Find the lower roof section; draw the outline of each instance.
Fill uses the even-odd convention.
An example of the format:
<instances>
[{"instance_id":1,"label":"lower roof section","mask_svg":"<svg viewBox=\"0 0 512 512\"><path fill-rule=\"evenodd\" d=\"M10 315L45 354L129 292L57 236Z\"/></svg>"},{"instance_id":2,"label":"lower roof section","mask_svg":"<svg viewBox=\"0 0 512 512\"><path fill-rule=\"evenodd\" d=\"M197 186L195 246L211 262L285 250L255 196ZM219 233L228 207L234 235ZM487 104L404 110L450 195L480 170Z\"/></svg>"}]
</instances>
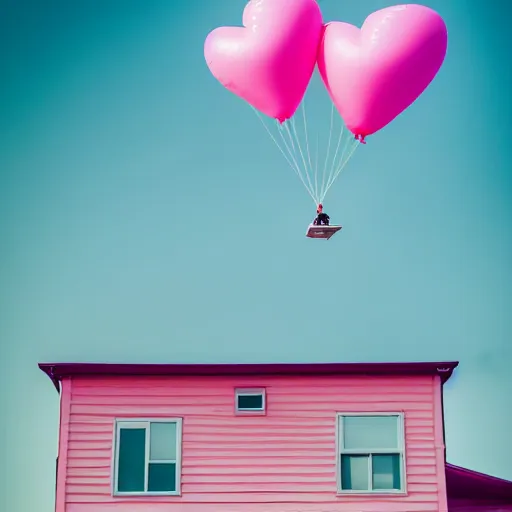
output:
<instances>
[{"instance_id":1,"label":"lower roof section","mask_svg":"<svg viewBox=\"0 0 512 512\"><path fill-rule=\"evenodd\" d=\"M479 502L491 503L503 505L512 505L512 482L447 463L446 466L446 473L447 493L450 500L470 501Z\"/></svg>"}]
</instances>

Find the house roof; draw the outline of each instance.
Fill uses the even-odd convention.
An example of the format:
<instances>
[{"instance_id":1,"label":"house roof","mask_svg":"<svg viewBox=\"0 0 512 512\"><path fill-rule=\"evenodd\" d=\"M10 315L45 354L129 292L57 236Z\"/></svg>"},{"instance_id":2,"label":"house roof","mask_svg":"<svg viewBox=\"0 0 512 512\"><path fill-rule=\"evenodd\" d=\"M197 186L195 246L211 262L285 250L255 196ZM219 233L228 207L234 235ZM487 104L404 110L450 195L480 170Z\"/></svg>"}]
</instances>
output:
<instances>
[{"instance_id":1,"label":"house roof","mask_svg":"<svg viewBox=\"0 0 512 512\"><path fill-rule=\"evenodd\" d=\"M102 363L40 363L39 368L50 377L56 388L59 392L59 383L64 377L81 376L191 376L258 375L367 375L375 376L390 375L439 375L443 383L449 379L454 370L458 366L458 362L381 362L377 363L278 363L256 364L124 364Z\"/></svg>"},{"instance_id":2,"label":"house roof","mask_svg":"<svg viewBox=\"0 0 512 512\"><path fill-rule=\"evenodd\" d=\"M447 493L449 500L469 500L491 502L502 504L512 504L512 482L447 463L446 464L446 473Z\"/></svg>"}]
</instances>

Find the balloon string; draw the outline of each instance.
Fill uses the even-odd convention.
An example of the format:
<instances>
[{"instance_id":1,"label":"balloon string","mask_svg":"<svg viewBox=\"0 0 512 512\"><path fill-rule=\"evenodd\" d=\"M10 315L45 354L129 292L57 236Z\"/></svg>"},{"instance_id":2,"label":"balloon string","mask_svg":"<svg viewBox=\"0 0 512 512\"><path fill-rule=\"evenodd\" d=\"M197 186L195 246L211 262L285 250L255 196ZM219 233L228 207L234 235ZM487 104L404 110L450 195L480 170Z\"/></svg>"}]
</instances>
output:
<instances>
[{"instance_id":1,"label":"balloon string","mask_svg":"<svg viewBox=\"0 0 512 512\"><path fill-rule=\"evenodd\" d=\"M339 173L338 172L339 168L345 165L349 160L344 158L347 154L347 151L350 144L350 139L346 139L344 145L344 146L339 159L337 162L333 162L333 166L328 183L325 190L324 195L325 196L330 188L331 188Z\"/></svg>"},{"instance_id":2,"label":"balloon string","mask_svg":"<svg viewBox=\"0 0 512 512\"><path fill-rule=\"evenodd\" d=\"M351 158L355 151L359 145L360 142L357 139L345 160L341 157L341 162L335 172L333 176L324 193L324 195L322 198L322 202L325 197L328 191L334 183L339 175L345 167L348 162Z\"/></svg>"},{"instance_id":3,"label":"balloon string","mask_svg":"<svg viewBox=\"0 0 512 512\"><path fill-rule=\"evenodd\" d=\"M325 187L326 181L326 177L327 163L329 159L331 142L333 130L334 112L334 103L331 103L331 107L330 128L328 142L326 155L324 165L322 176L322 181L320 191L322 196Z\"/></svg>"},{"instance_id":4,"label":"balloon string","mask_svg":"<svg viewBox=\"0 0 512 512\"><path fill-rule=\"evenodd\" d=\"M315 199L312 189L309 188L304 179L298 163L295 157L295 146L290 133L290 139L292 147L294 151L292 151L288 145L285 138L283 134L283 125L278 123L278 131L284 144L288 151L290 156L295 164L295 171L298 176L313 200ZM286 124L285 127L286 129Z\"/></svg>"},{"instance_id":5,"label":"balloon string","mask_svg":"<svg viewBox=\"0 0 512 512\"><path fill-rule=\"evenodd\" d=\"M307 155L309 164L309 168L313 173L313 167L311 161L311 156L310 152L308 135L306 115L305 100L303 100L302 105L302 112L303 116L304 130L306 143ZM314 180L314 190L315 198L319 198L318 197L317 175L315 171Z\"/></svg>"},{"instance_id":6,"label":"balloon string","mask_svg":"<svg viewBox=\"0 0 512 512\"><path fill-rule=\"evenodd\" d=\"M319 148L319 138L318 133L316 137L315 157L315 180L316 182L316 177L318 174L318 168ZM318 192L317 192L315 194L318 198Z\"/></svg>"},{"instance_id":7,"label":"balloon string","mask_svg":"<svg viewBox=\"0 0 512 512\"><path fill-rule=\"evenodd\" d=\"M291 122L292 130L296 140L299 151L304 167L305 172L311 192L314 190L309 174L307 164L304 155L297 132L295 124L295 119L291 117ZM312 196L315 203L318 204L318 202L313 193ZM287 124L284 125L287 127Z\"/></svg>"},{"instance_id":8,"label":"balloon string","mask_svg":"<svg viewBox=\"0 0 512 512\"><path fill-rule=\"evenodd\" d=\"M332 161L331 167L328 175L326 183L322 190L321 201L324 199L327 192L327 186L330 182L332 178L334 172L336 160L343 137L344 133L344 124L342 119L341 121L341 127L334 155Z\"/></svg>"},{"instance_id":9,"label":"balloon string","mask_svg":"<svg viewBox=\"0 0 512 512\"><path fill-rule=\"evenodd\" d=\"M260 114L254 107L252 107L254 111L260 120L263 126L274 143L290 166L296 173L299 177L304 185L306 189L315 202L315 197L307 186L300 172L299 167L296 161L292 155L292 159L296 166L294 166L284 151L270 131Z\"/></svg>"},{"instance_id":10,"label":"balloon string","mask_svg":"<svg viewBox=\"0 0 512 512\"><path fill-rule=\"evenodd\" d=\"M293 118L289 123L282 124L278 124L279 129L284 129L287 134L294 152L295 156L297 152L296 147L292 133L289 128L289 124L294 122ZM295 162L300 174L301 179L308 192L315 202L317 201L317 194L313 190L312 186L308 187L303 179L302 174L300 170L300 167L295 160ZM311 184L308 171L306 165L305 169L305 173L309 183ZM296 140L300 152L300 141L297 135ZM286 145L286 142L283 135L281 135Z\"/></svg>"}]
</instances>

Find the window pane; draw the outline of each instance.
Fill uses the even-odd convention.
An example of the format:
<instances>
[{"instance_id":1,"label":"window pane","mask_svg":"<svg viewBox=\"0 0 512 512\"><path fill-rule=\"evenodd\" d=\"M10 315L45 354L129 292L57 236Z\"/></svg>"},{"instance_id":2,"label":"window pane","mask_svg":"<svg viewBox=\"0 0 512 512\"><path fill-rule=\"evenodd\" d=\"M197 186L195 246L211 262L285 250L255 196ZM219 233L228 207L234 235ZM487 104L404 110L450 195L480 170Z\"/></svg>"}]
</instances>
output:
<instances>
[{"instance_id":1,"label":"window pane","mask_svg":"<svg viewBox=\"0 0 512 512\"><path fill-rule=\"evenodd\" d=\"M343 447L346 449L361 449L367 451L374 449L398 449L398 416L347 416L342 419L343 423Z\"/></svg>"},{"instance_id":2,"label":"window pane","mask_svg":"<svg viewBox=\"0 0 512 512\"><path fill-rule=\"evenodd\" d=\"M369 483L368 479L369 473L368 462L369 456L349 456L341 455L341 486L342 490L369 490Z\"/></svg>"},{"instance_id":3,"label":"window pane","mask_svg":"<svg viewBox=\"0 0 512 512\"><path fill-rule=\"evenodd\" d=\"M237 406L239 410L243 410L247 409L252 410L259 410L263 409L263 395L259 394L257 395L240 395L237 397L238 401L238 405Z\"/></svg>"},{"instance_id":4,"label":"window pane","mask_svg":"<svg viewBox=\"0 0 512 512\"><path fill-rule=\"evenodd\" d=\"M373 489L386 490L400 490L400 455L396 454L391 455L372 455L372 471Z\"/></svg>"},{"instance_id":5,"label":"window pane","mask_svg":"<svg viewBox=\"0 0 512 512\"><path fill-rule=\"evenodd\" d=\"M153 492L170 492L176 490L176 463L149 463L148 484L148 491Z\"/></svg>"},{"instance_id":6,"label":"window pane","mask_svg":"<svg viewBox=\"0 0 512 512\"><path fill-rule=\"evenodd\" d=\"M145 468L145 443L146 429L142 428L138 429L124 428L119 429L118 449L117 488L118 492L140 492L144 491Z\"/></svg>"},{"instance_id":7,"label":"window pane","mask_svg":"<svg viewBox=\"0 0 512 512\"><path fill-rule=\"evenodd\" d=\"M155 422L150 424L150 460L176 460L176 423L171 423Z\"/></svg>"}]
</instances>

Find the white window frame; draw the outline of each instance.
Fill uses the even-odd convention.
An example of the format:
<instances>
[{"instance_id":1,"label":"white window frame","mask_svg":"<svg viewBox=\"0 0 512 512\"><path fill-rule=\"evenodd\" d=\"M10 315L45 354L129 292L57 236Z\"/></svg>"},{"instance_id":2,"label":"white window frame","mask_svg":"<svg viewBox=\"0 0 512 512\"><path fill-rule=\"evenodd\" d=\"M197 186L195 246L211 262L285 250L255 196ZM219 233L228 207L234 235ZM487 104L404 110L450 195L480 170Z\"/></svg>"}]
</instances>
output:
<instances>
[{"instance_id":1,"label":"white window frame","mask_svg":"<svg viewBox=\"0 0 512 512\"><path fill-rule=\"evenodd\" d=\"M245 415L261 415L266 413L266 392L265 388L235 388L235 410L236 414ZM238 409L238 398L241 396L262 396L262 408Z\"/></svg>"},{"instance_id":2,"label":"white window frame","mask_svg":"<svg viewBox=\"0 0 512 512\"><path fill-rule=\"evenodd\" d=\"M405 425L403 412L338 412L336 415L336 466L337 494L343 496L356 494L371 495L407 495L406 459ZM341 455L368 455L370 459L368 466L369 487L372 485L372 455L380 455L382 454L398 454L400 457L400 489L354 490L342 489L341 474ZM383 449L362 450L344 449L343 444L343 418L348 417L364 417L366 416L389 416L398 417L397 440L398 449Z\"/></svg>"},{"instance_id":3,"label":"white window frame","mask_svg":"<svg viewBox=\"0 0 512 512\"><path fill-rule=\"evenodd\" d=\"M183 419L176 417L170 417L168 418L116 418L114 422L114 447L112 461L112 495L115 496L181 496L181 479L182 457L182 425ZM145 491L123 492L117 490L118 484L118 470L120 429L131 428L136 429L145 428L146 432L145 455L145 479L144 486L146 490L148 485L149 463L152 462L169 463L176 462L176 491ZM150 461L150 427L151 423L176 423L176 460L168 460Z\"/></svg>"}]
</instances>

